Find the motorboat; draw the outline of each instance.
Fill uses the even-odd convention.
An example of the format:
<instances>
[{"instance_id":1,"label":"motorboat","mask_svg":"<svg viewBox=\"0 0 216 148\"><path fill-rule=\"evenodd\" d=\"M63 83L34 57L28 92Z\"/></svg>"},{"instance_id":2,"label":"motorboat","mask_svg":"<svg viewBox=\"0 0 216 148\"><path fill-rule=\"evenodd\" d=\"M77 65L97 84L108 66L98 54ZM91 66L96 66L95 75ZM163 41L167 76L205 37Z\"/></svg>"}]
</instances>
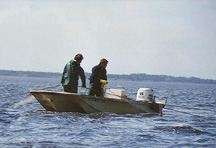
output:
<instances>
[{"instance_id":1,"label":"motorboat","mask_svg":"<svg viewBox=\"0 0 216 148\"><path fill-rule=\"evenodd\" d=\"M37 100L47 111L66 112L74 112L87 113L104 112L108 112L120 114L124 114L145 113L158 113L162 114L162 110L166 104L166 100L162 100L156 99L153 93L153 90L149 88L140 88L137 92L137 98L133 99L127 98L125 90L121 89L106 89L103 97L92 96L84 94L71 93L65 92L48 91L40 90L30 90L30 92Z\"/></svg>"}]
</instances>

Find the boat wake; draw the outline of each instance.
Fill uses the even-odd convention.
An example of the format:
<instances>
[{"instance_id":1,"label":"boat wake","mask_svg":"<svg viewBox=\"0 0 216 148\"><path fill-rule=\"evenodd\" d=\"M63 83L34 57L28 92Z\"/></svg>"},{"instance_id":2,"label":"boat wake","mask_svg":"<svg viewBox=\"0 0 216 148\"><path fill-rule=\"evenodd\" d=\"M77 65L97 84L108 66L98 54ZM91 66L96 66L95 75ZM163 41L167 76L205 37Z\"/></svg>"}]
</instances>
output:
<instances>
[{"instance_id":1,"label":"boat wake","mask_svg":"<svg viewBox=\"0 0 216 148\"><path fill-rule=\"evenodd\" d=\"M16 108L20 106L24 106L23 105L32 103L35 99L33 96L32 96L28 97L28 98L17 103L15 103L13 107Z\"/></svg>"}]
</instances>

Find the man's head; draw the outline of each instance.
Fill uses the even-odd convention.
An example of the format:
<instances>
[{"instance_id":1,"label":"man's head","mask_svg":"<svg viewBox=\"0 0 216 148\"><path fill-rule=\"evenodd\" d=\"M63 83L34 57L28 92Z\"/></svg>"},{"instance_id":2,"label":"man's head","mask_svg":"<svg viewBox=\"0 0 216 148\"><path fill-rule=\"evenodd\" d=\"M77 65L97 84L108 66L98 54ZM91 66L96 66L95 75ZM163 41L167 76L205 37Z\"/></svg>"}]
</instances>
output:
<instances>
[{"instance_id":1,"label":"man's head","mask_svg":"<svg viewBox=\"0 0 216 148\"><path fill-rule=\"evenodd\" d=\"M100 64L101 68L105 69L108 63L108 62L109 61L104 58L100 60Z\"/></svg>"},{"instance_id":2,"label":"man's head","mask_svg":"<svg viewBox=\"0 0 216 148\"><path fill-rule=\"evenodd\" d=\"M79 63L81 63L83 59L83 58L82 54L78 54L74 57L74 61L75 60Z\"/></svg>"}]
</instances>

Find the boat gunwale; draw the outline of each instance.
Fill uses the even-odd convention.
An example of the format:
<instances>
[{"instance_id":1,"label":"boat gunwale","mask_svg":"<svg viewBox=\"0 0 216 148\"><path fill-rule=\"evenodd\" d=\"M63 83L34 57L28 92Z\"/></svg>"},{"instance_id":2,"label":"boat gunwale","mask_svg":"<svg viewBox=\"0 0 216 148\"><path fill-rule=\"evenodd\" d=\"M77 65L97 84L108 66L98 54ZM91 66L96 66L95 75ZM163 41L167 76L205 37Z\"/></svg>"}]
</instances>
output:
<instances>
[{"instance_id":1,"label":"boat gunwale","mask_svg":"<svg viewBox=\"0 0 216 148\"><path fill-rule=\"evenodd\" d=\"M133 101L135 101L129 98L125 99L119 99L109 98L94 96L80 94L76 93L64 92L48 91L40 90L30 90L30 93L41 93L54 94L65 95L69 95L73 96L82 97L82 96L94 99L106 100L113 101L126 102L128 102L124 100ZM135 102L137 102L136 100Z\"/></svg>"},{"instance_id":2,"label":"boat gunwale","mask_svg":"<svg viewBox=\"0 0 216 148\"><path fill-rule=\"evenodd\" d=\"M151 102L153 103L141 101L137 101L130 98L123 99L119 99L109 98L94 96L87 95L75 93L65 92L50 91L40 90L30 90L30 93L42 93L55 94L64 95L68 95L82 97L82 96L94 99L98 99L102 100L107 101L107 100L117 102L124 102L129 103L129 102L141 105L144 104L150 104L154 103L156 104L166 105L166 100L164 100L165 102L164 104L162 103L157 103L157 101Z\"/></svg>"}]
</instances>

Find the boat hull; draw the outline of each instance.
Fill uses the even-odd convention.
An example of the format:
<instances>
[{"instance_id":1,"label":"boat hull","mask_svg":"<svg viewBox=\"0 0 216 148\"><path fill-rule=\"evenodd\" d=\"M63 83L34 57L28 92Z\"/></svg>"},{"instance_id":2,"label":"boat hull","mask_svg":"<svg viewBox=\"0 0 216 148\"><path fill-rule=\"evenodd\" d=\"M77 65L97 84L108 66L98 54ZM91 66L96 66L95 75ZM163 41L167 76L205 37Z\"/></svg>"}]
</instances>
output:
<instances>
[{"instance_id":1,"label":"boat hull","mask_svg":"<svg viewBox=\"0 0 216 148\"><path fill-rule=\"evenodd\" d=\"M91 96L87 95L83 95L72 93L61 92L47 91L42 91L32 90L30 92L47 111L68 112L79 112L84 113L105 112L109 112L121 114L136 113L144 113L148 112L153 113L162 113L162 109L164 108L166 102L162 100L162 101L158 103L156 102L150 103L146 102L136 101L129 99L117 99L98 97Z\"/></svg>"}]
</instances>

